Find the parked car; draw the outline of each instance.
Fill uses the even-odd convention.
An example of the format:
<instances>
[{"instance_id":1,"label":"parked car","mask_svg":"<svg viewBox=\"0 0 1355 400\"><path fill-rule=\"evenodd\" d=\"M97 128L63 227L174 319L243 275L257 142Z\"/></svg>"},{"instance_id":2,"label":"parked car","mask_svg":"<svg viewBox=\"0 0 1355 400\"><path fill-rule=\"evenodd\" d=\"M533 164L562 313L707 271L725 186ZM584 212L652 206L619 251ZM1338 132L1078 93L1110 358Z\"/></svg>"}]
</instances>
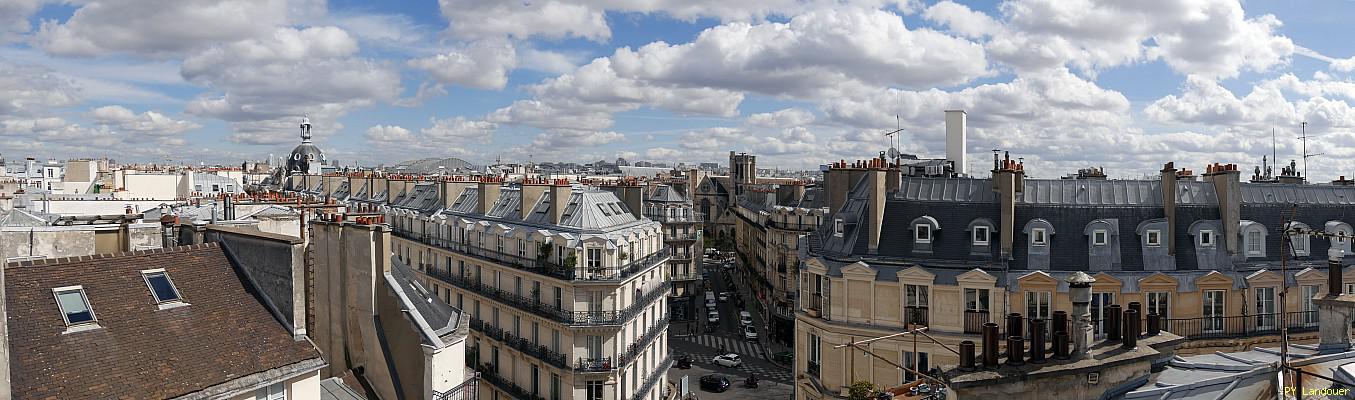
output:
<instances>
[{"instance_id":1,"label":"parked car","mask_svg":"<svg viewBox=\"0 0 1355 400\"><path fill-rule=\"evenodd\" d=\"M728 378L718 375L713 374L704 376L699 379L700 389L711 392L723 392L729 389L731 384Z\"/></svg>"},{"instance_id":2,"label":"parked car","mask_svg":"<svg viewBox=\"0 0 1355 400\"><path fill-rule=\"evenodd\" d=\"M719 322L719 315L717 311L712 310L708 312L708 322L712 324L718 324Z\"/></svg>"},{"instance_id":3,"label":"parked car","mask_svg":"<svg viewBox=\"0 0 1355 400\"><path fill-rule=\"evenodd\" d=\"M789 363L793 362L793 352L789 351L784 351L777 353L773 354L773 360L778 362L785 363Z\"/></svg>"},{"instance_id":4,"label":"parked car","mask_svg":"<svg viewBox=\"0 0 1355 400\"><path fill-rule=\"evenodd\" d=\"M734 268L734 264L732 263L727 263L729 262L722 264L723 269L728 270L733 270Z\"/></svg>"},{"instance_id":5,"label":"parked car","mask_svg":"<svg viewBox=\"0 0 1355 400\"><path fill-rule=\"evenodd\" d=\"M740 325L745 327L753 325L753 321L749 312L745 311L739 311L739 317Z\"/></svg>"},{"instance_id":6,"label":"parked car","mask_svg":"<svg viewBox=\"0 0 1355 400\"><path fill-rule=\"evenodd\" d=\"M744 336L746 340L757 340L758 335L755 329L751 326L744 326Z\"/></svg>"},{"instance_id":7,"label":"parked car","mask_svg":"<svg viewBox=\"0 0 1355 400\"><path fill-rule=\"evenodd\" d=\"M719 293L718 298L719 302L727 302L731 296L731 292L723 292Z\"/></svg>"},{"instance_id":8,"label":"parked car","mask_svg":"<svg viewBox=\"0 0 1355 400\"><path fill-rule=\"evenodd\" d=\"M712 363L728 368L732 368L740 366L742 362L739 355L732 353L721 355L713 358Z\"/></svg>"},{"instance_id":9,"label":"parked car","mask_svg":"<svg viewBox=\"0 0 1355 400\"><path fill-rule=\"evenodd\" d=\"M692 357L685 355L679 357L675 364L675 367L681 369L690 369L692 366L693 361L694 361Z\"/></svg>"}]
</instances>

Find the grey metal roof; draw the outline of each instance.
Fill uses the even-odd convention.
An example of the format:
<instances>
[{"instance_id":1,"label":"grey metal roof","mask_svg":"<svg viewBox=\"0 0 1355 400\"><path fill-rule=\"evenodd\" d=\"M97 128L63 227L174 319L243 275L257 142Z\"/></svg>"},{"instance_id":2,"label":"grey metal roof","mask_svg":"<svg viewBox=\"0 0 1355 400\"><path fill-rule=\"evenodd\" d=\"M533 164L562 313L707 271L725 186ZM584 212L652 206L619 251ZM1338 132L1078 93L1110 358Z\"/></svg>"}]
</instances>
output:
<instances>
[{"instance_id":1,"label":"grey metal roof","mask_svg":"<svg viewBox=\"0 0 1355 400\"><path fill-rule=\"evenodd\" d=\"M990 180L983 179L933 178L903 177L898 191L893 198L901 200L928 201L987 202L994 202L996 198L993 194Z\"/></svg>"},{"instance_id":2,"label":"grey metal roof","mask_svg":"<svg viewBox=\"0 0 1355 400\"><path fill-rule=\"evenodd\" d=\"M259 208L253 211L243 215L237 216L238 219L278 217L293 216L300 215L295 209L288 207L277 205L267 205L269 206Z\"/></svg>"},{"instance_id":3,"label":"grey metal roof","mask_svg":"<svg viewBox=\"0 0 1355 400\"><path fill-rule=\"evenodd\" d=\"M392 255L390 271L384 273L384 278L401 302L403 311L408 312L410 320L418 325L424 343L439 348L451 345L441 338L453 333L461 326L461 311L447 304L423 287L416 273L397 258Z\"/></svg>"},{"instance_id":4,"label":"grey metal roof","mask_svg":"<svg viewBox=\"0 0 1355 400\"><path fill-rule=\"evenodd\" d=\"M1153 374L1145 384L1119 397L1124 399L1218 400L1240 398L1273 398L1277 390L1274 378L1280 358L1280 348L1257 348L1246 351L1225 353L1221 352L1173 358L1162 372ZM1288 351L1291 364L1313 372L1318 372L1327 375L1330 371L1343 369L1355 362L1355 352L1326 353L1318 351L1316 345L1290 345Z\"/></svg>"},{"instance_id":5,"label":"grey metal roof","mask_svg":"<svg viewBox=\"0 0 1355 400\"><path fill-rule=\"evenodd\" d=\"M670 186L666 185L656 185L648 198L649 201L669 203L686 203L688 200Z\"/></svg>"},{"instance_id":6,"label":"grey metal roof","mask_svg":"<svg viewBox=\"0 0 1355 400\"><path fill-rule=\"evenodd\" d=\"M362 395L352 388L344 384L340 377L331 377L320 382L321 391L320 396L321 400L366 400L366 397Z\"/></svg>"},{"instance_id":7,"label":"grey metal roof","mask_svg":"<svg viewBox=\"0 0 1355 400\"><path fill-rule=\"evenodd\" d=\"M472 185L464 188L448 210L454 213L466 214L470 214L476 211L478 203L478 194L479 190L477 186Z\"/></svg>"},{"instance_id":8,"label":"grey metal roof","mask_svg":"<svg viewBox=\"0 0 1355 400\"><path fill-rule=\"evenodd\" d=\"M1241 203L1262 204L1268 203L1277 204L1341 205L1350 205L1355 204L1355 186L1281 184L1262 184L1242 183L1241 188Z\"/></svg>"},{"instance_id":9,"label":"grey metal roof","mask_svg":"<svg viewBox=\"0 0 1355 400\"><path fill-rule=\"evenodd\" d=\"M1041 205L1102 205L1125 206L1160 206L1162 202L1160 189L1161 183L1155 180L1131 180L1025 179L1023 192L1017 194L1016 200L1018 204ZM893 197L898 200L970 202L987 203L997 202L990 179L951 178L902 177L899 191ZM1218 204L1212 183L1197 181L1177 181L1177 203L1182 205L1193 204Z\"/></svg>"},{"instance_id":10,"label":"grey metal roof","mask_svg":"<svg viewBox=\"0 0 1355 400\"><path fill-rule=\"evenodd\" d=\"M521 221L522 194L520 188L508 188L506 187L501 189L499 198L489 211L489 215L503 220L516 221Z\"/></svg>"}]
</instances>

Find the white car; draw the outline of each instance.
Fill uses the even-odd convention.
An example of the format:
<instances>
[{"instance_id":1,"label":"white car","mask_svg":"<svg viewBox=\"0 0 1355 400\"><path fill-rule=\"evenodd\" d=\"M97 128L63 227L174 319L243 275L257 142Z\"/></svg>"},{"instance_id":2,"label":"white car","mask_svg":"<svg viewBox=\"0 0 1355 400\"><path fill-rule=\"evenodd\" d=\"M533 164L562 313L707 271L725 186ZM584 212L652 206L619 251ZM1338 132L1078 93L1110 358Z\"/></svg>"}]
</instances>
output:
<instances>
[{"instance_id":1,"label":"white car","mask_svg":"<svg viewBox=\"0 0 1355 400\"><path fill-rule=\"evenodd\" d=\"M732 293L728 292L721 292L717 297L720 302L724 302L728 301Z\"/></svg>"},{"instance_id":2,"label":"white car","mask_svg":"<svg viewBox=\"0 0 1355 400\"><path fill-rule=\"evenodd\" d=\"M741 326L749 327L753 325L753 321L749 312L745 311L740 311L739 315L739 319Z\"/></svg>"},{"instance_id":3,"label":"white car","mask_svg":"<svg viewBox=\"0 0 1355 400\"><path fill-rule=\"evenodd\" d=\"M717 324L719 321L719 316L718 312L714 311L710 311L708 314L708 322L713 324Z\"/></svg>"},{"instance_id":4,"label":"white car","mask_svg":"<svg viewBox=\"0 0 1355 400\"><path fill-rule=\"evenodd\" d=\"M738 354L730 353L724 355L716 356L712 361L712 363L725 367L732 368L740 366L742 362Z\"/></svg>"},{"instance_id":5,"label":"white car","mask_svg":"<svg viewBox=\"0 0 1355 400\"><path fill-rule=\"evenodd\" d=\"M752 326L745 326L744 331L744 336L746 340L757 340L758 336L757 332L755 330Z\"/></svg>"}]
</instances>

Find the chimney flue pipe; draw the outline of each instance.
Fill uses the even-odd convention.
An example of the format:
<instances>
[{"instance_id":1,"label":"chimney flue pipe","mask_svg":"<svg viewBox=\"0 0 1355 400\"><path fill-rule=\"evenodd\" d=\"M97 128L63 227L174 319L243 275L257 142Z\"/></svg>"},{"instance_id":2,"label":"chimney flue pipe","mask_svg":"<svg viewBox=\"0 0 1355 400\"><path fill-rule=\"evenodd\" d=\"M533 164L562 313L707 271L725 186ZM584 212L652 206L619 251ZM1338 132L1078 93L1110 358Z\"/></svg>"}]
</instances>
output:
<instances>
[{"instance_id":1,"label":"chimney flue pipe","mask_svg":"<svg viewBox=\"0 0 1355 400\"><path fill-rule=\"evenodd\" d=\"M959 348L960 364L960 369L963 371L971 371L975 370L975 361L974 357L975 349L975 343L969 340L961 341Z\"/></svg>"},{"instance_id":2,"label":"chimney flue pipe","mask_svg":"<svg viewBox=\"0 0 1355 400\"><path fill-rule=\"evenodd\" d=\"M985 368L995 368L998 363L998 325L992 321L984 324L982 329L983 351L983 363Z\"/></svg>"},{"instance_id":3,"label":"chimney flue pipe","mask_svg":"<svg viewBox=\"0 0 1355 400\"><path fill-rule=\"evenodd\" d=\"M1342 273L1342 267L1343 251L1339 248L1333 247L1328 250L1328 275L1329 295L1338 296L1342 294L1344 289Z\"/></svg>"},{"instance_id":4,"label":"chimney flue pipe","mask_svg":"<svg viewBox=\"0 0 1355 400\"><path fill-rule=\"evenodd\" d=\"M1047 321L1043 319L1032 319L1032 328L1030 355L1030 362L1040 364L1045 362L1045 331Z\"/></svg>"},{"instance_id":5,"label":"chimney flue pipe","mask_svg":"<svg viewBox=\"0 0 1355 400\"><path fill-rule=\"evenodd\" d=\"M1061 360L1069 360L1069 347L1070 337L1068 331L1060 331L1054 333L1054 358Z\"/></svg>"},{"instance_id":6,"label":"chimney flue pipe","mask_svg":"<svg viewBox=\"0 0 1355 400\"><path fill-rule=\"evenodd\" d=\"M1137 310L1132 309L1124 311L1124 338L1122 346L1127 349L1134 349L1137 345L1137 340L1139 332L1139 314Z\"/></svg>"},{"instance_id":7,"label":"chimney flue pipe","mask_svg":"<svg viewBox=\"0 0 1355 400\"><path fill-rule=\"evenodd\" d=\"M1121 323L1122 311L1121 306L1117 304L1114 304L1109 306L1104 316L1104 327L1106 331L1108 341L1117 341L1121 340Z\"/></svg>"},{"instance_id":8,"label":"chimney flue pipe","mask_svg":"<svg viewBox=\"0 0 1355 400\"><path fill-rule=\"evenodd\" d=\"M1024 353L1024 339L1020 336L1009 336L1007 340L1007 354L1008 358L1007 365L1016 366L1024 365L1023 359Z\"/></svg>"}]
</instances>

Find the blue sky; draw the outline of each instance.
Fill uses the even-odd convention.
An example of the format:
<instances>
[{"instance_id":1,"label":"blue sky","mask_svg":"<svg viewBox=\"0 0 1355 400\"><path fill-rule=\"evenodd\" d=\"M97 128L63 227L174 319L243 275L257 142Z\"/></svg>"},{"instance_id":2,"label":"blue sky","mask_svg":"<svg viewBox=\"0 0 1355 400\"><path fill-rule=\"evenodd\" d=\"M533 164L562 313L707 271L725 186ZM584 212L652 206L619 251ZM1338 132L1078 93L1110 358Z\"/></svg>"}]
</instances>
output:
<instances>
[{"instance_id":1,"label":"blue sky","mask_svg":"<svg viewBox=\"0 0 1355 400\"><path fill-rule=\"evenodd\" d=\"M0 152L7 157L113 157L120 160L225 163L285 154L299 141L296 125L303 113L312 116L319 146L340 163L371 165L425 157L457 156L479 164L495 160L588 161L620 157L669 162L721 161L729 150L757 153L761 165L808 169L830 160L868 157L888 146L880 133L903 124L902 151L927 156L944 155L943 109L964 108L969 114L971 163L980 168L990 149L1001 147L1025 158L1033 175L1056 176L1087 166L1104 166L1112 177L1138 177L1170 160L1200 170L1211 161L1252 166L1271 151L1270 128L1278 130L1280 160L1298 159L1297 123L1309 121L1312 174L1318 179L1355 175L1355 80L1355 49L1348 44L1355 1L1256 2L1181 0L1147 4L1095 0L1012 0L1001 2L924 2L887 0L647 1L362 1L282 0L90 1L0 0Z\"/></svg>"}]
</instances>

